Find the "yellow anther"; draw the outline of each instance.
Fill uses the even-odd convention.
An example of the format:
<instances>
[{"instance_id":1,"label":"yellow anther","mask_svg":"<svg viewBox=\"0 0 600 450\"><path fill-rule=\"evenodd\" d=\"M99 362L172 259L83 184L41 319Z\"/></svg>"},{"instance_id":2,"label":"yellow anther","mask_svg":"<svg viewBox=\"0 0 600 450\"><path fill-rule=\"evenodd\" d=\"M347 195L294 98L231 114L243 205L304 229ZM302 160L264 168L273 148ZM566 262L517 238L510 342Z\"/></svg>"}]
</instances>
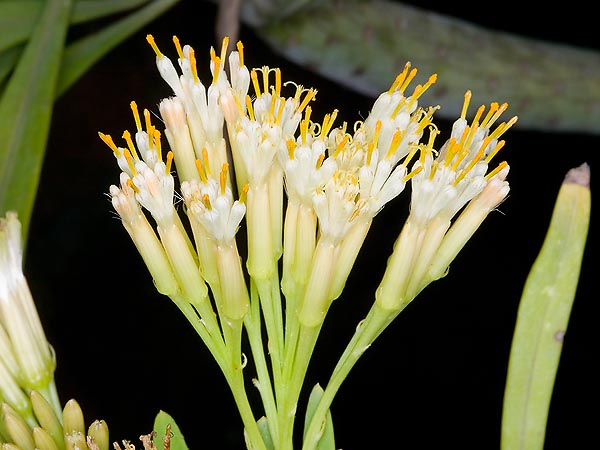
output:
<instances>
[{"instance_id":1,"label":"yellow anther","mask_svg":"<svg viewBox=\"0 0 600 450\"><path fill-rule=\"evenodd\" d=\"M450 138L448 144L444 161L444 166L448 166L451 164L452 160L456 154L457 154L461 147L461 144L457 142L455 138Z\"/></svg>"},{"instance_id":2,"label":"yellow anther","mask_svg":"<svg viewBox=\"0 0 600 450\"><path fill-rule=\"evenodd\" d=\"M133 114L136 126L137 131L142 131L141 123L139 114L136 102L131 100L130 105Z\"/></svg>"},{"instance_id":3,"label":"yellow anther","mask_svg":"<svg viewBox=\"0 0 600 450\"><path fill-rule=\"evenodd\" d=\"M271 97L271 102L269 110L269 116L274 120L276 116L275 113L275 108L277 101L278 97L273 93L273 94Z\"/></svg>"},{"instance_id":4,"label":"yellow anther","mask_svg":"<svg viewBox=\"0 0 600 450\"><path fill-rule=\"evenodd\" d=\"M279 102L279 108L277 113L276 122L277 123L281 123L281 119L283 115L283 113L285 106L286 102L283 98L279 97L280 101Z\"/></svg>"},{"instance_id":5,"label":"yellow anther","mask_svg":"<svg viewBox=\"0 0 600 450\"><path fill-rule=\"evenodd\" d=\"M499 172L504 169L508 165L506 161L502 161L494 170L487 174L484 178L487 180L491 179L492 178Z\"/></svg>"},{"instance_id":6,"label":"yellow anther","mask_svg":"<svg viewBox=\"0 0 600 450\"><path fill-rule=\"evenodd\" d=\"M149 130L152 128L151 121L150 111L148 109L144 109L143 113L145 120L146 133L147 132L149 135Z\"/></svg>"},{"instance_id":7,"label":"yellow anther","mask_svg":"<svg viewBox=\"0 0 600 450\"><path fill-rule=\"evenodd\" d=\"M290 160L294 160L295 154L296 143L294 139L287 139L286 144L287 149L289 158Z\"/></svg>"},{"instance_id":8,"label":"yellow anther","mask_svg":"<svg viewBox=\"0 0 600 450\"><path fill-rule=\"evenodd\" d=\"M499 141L491 152L486 156L485 161L485 162L489 164L489 163L494 156L504 147L505 143L504 139L503 141Z\"/></svg>"},{"instance_id":9,"label":"yellow anther","mask_svg":"<svg viewBox=\"0 0 600 450\"><path fill-rule=\"evenodd\" d=\"M300 125L301 131L302 145L306 145L308 129L310 121L310 117L312 110L310 107L306 107L305 116L305 118L301 121Z\"/></svg>"},{"instance_id":10,"label":"yellow anther","mask_svg":"<svg viewBox=\"0 0 600 450\"><path fill-rule=\"evenodd\" d=\"M246 95L246 106L249 118L251 119L249 120L255 121L255 118L253 108L252 101L249 95Z\"/></svg>"},{"instance_id":11,"label":"yellow anther","mask_svg":"<svg viewBox=\"0 0 600 450\"><path fill-rule=\"evenodd\" d=\"M184 56L180 42L177 36L174 35L173 38L172 38L178 54L179 59L184 59Z\"/></svg>"},{"instance_id":12,"label":"yellow anther","mask_svg":"<svg viewBox=\"0 0 600 450\"><path fill-rule=\"evenodd\" d=\"M406 78L406 77L411 66L411 62L407 62L403 70L400 74L398 74L388 91L388 94L391 94L401 86Z\"/></svg>"},{"instance_id":13,"label":"yellow anther","mask_svg":"<svg viewBox=\"0 0 600 450\"><path fill-rule=\"evenodd\" d=\"M263 92L268 94L269 90L269 76L270 70L267 66L263 66L261 70L262 72L263 78Z\"/></svg>"},{"instance_id":14,"label":"yellow anther","mask_svg":"<svg viewBox=\"0 0 600 450\"><path fill-rule=\"evenodd\" d=\"M131 172L133 176L137 175L137 171L136 171L134 162L132 158L131 154L128 149L123 149L123 154L126 160Z\"/></svg>"},{"instance_id":15,"label":"yellow anther","mask_svg":"<svg viewBox=\"0 0 600 450\"><path fill-rule=\"evenodd\" d=\"M369 166L371 163L372 155L375 147L372 141L368 145L366 155L366 166Z\"/></svg>"},{"instance_id":16,"label":"yellow anther","mask_svg":"<svg viewBox=\"0 0 600 450\"><path fill-rule=\"evenodd\" d=\"M495 112L498 110L499 106L500 105L496 102L492 102L490 105L490 109L481 123L482 127L487 127L489 128L492 124L490 121ZM484 108L483 104L480 108L480 109Z\"/></svg>"},{"instance_id":17,"label":"yellow anther","mask_svg":"<svg viewBox=\"0 0 600 450\"><path fill-rule=\"evenodd\" d=\"M427 89L437 81L437 74L432 74L424 85L420 85L416 87L419 88L418 93L416 88L415 87L415 92L413 93L411 101L414 99L415 100L419 98Z\"/></svg>"},{"instance_id":18,"label":"yellow anther","mask_svg":"<svg viewBox=\"0 0 600 450\"><path fill-rule=\"evenodd\" d=\"M417 69L413 68L408 74L401 85L399 86L398 91L403 94L405 90L416 75L417 73Z\"/></svg>"},{"instance_id":19,"label":"yellow anther","mask_svg":"<svg viewBox=\"0 0 600 450\"><path fill-rule=\"evenodd\" d=\"M147 42L148 42L154 51L157 57L162 58L164 55L161 53L156 44L154 38L151 34L148 34L146 37Z\"/></svg>"},{"instance_id":20,"label":"yellow anther","mask_svg":"<svg viewBox=\"0 0 600 450\"><path fill-rule=\"evenodd\" d=\"M324 161L325 157L325 155L324 154L320 154L317 159L316 163L315 168L316 169L318 170L322 165Z\"/></svg>"},{"instance_id":21,"label":"yellow anther","mask_svg":"<svg viewBox=\"0 0 600 450\"><path fill-rule=\"evenodd\" d=\"M216 56L215 55L213 59L212 57L213 67L213 71L212 84L214 84L217 82L221 67L221 61L220 57Z\"/></svg>"},{"instance_id":22,"label":"yellow anther","mask_svg":"<svg viewBox=\"0 0 600 450\"><path fill-rule=\"evenodd\" d=\"M249 190L249 184L245 184L247 185L244 185L240 194L239 199L240 202L245 203L247 198L247 194Z\"/></svg>"},{"instance_id":23,"label":"yellow anther","mask_svg":"<svg viewBox=\"0 0 600 450\"><path fill-rule=\"evenodd\" d=\"M171 170L172 163L174 156L172 151L169 151L167 154L166 162L165 166L165 170L166 174L170 174Z\"/></svg>"},{"instance_id":24,"label":"yellow anther","mask_svg":"<svg viewBox=\"0 0 600 450\"><path fill-rule=\"evenodd\" d=\"M317 92L315 89L309 88L304 98L304 99L298 108L298 111L301 112L306 108L309 102L315 98Z\"/></svg>"},{"instance_id":25,"label":"yellow anther","mask_svg":"<svg viewBox=\"0 0 600 450\"><path fill-rule=\"evenodd\" d=\"M225 61L227 56L227 51L229 44L229 37L227 36L225 36L222 41L222 45L221 49L220 58L222 61Z\"/></svg>"},{"instance_id":26,"label":"yellow anther","mask_svg":"<svg viewBox=\"0 0 600 450\"><path fill-rule=\"evenodd\" d=\"M378 145L378 141L381 130L382 124L381 120L377 120L375 127L373 139L373 143L376 148Z\"/></svg>"},{"instance_id":27,"label":"yellow anther","mask_svg":"<svg viewBox=\"0 0 600 450\"><path fill-rule=\"evenodd\" d=\"M196 159L195 162L196 167L200 177L201 181L206 184L208 180L205 172L201 162L199 159Z\"/></svg>"},{"instance_id":28,"label":"yellow anther","mask_svg":"<svg viewBox=\"0 0 600 450\"><path fill-rule=\"evenodd\" d=\"M190 46L189 51L189 55L190 67L192 72L194 83L198 83L199 79L197 71L197 65L195 55L195 51Z\"/></svg>"},{"instance_id":29,"label":"yellow anther","mask_svg":"<svg viewBox=\"0 0 600 450\"><path fill-rule=\"evenodd\" d=\"M502 106L501 104L492 118L490 118L489 122L487 125L488 128L492 126L492 125L508 107L508 103L503 103Z\"/></svg>"},{"instance_id":30,"label":"yellow anther","mask_svg":"<svg viewBox=\"0 0 600 450\"><path fill-rule=\"evenodd\" d=\"M113 152L117 157L121 156L121 153L119 149L115 144L110 135L105 134L101 132L98 132L98 134L101 139Z\"/></svg>"},{"instance_id":31,"label":"yellow anther","mask_svg":"<svg viewBox=\"0 0 600 450\"><path fill-rule=\"evenodd\" d=\"M205 146L202 150L202 158L205 171L207 176L210 176L211 174L208 151L206 147Z\"/></svg>"},{"instance_id":32,"label":"yellow anther","mask_svg":"<svg viewBox=\"0 0 600 450\"><path fill-rule=\"evenodd\" d=\"M412 178L423 170L423 166L419 166L417 167L407 174L405 176L403 179L404 182L407 182Z\"/></svg>"},{"instance_id":33,"label":"yellow anther","mask_svg":"<svg viewBox=\"0 0 600 450\"><path fill-rule=\"evenodd\" d=\"M127 179L126 184L128 186L136 193L138 193L140 192L138 188L135 185L131 179Z\"/></svg>"},{"instance_id":34,"label":"yellow anther","mask_svg":"<svg viewBox=\"0 0 600 450\"><path fill-rule=\"evenodd\" d=\"M463 106L461 111L460 118L465 119L472 96L472 92L469 90L467 90L464 95L464 97Z\"/></svg>"},{"instance_id":35,"label":"yellow anther","mask_svg":"<svg viewBox=\"0 0 600 450\"><path fill-rule=\"evenodd\" d=\"M340 142L336 147L334 152L333 155L334 158L338 156L343 150L345 146L348 142L350 140L350 136L348 134L344 134L343 138Z\"/></svg>"},{"instance_id":36,"label":"yellow anther","mask_svg":"<svg viewBox=\"0 0 600 450\"><path fill-rule=\"evenodd\" d=\"M122 136L125 140L127 144L130 153L135 159L139 159L135 147L131 138L131 135L129 131L125 130Z\"/></svg>"},{"instance_id":37,"label":"yellow anther","mask_svg":"<svg viewBox=\"0 0 600 450\"><path fill-rule=\"evenodd\" d=\"M208 194L204 194L202 197L202 202L204 205L208 210L212 210L212 206L210 200L210 198Z\"/></svg>"},{"instance_id":38,"label":"yellow anther","mask_svg":"<svg viewBox=\"0 0 600 450\"><path fill-rule=\"evenodd\" d=\"M278 96L280 95L281 91L281 84L282 86L281 77L281 71L278 67L274 69L275 73L275 91Z\"/></svg>"},{"instance_id":39,"label":"yellow anther","mask_svg":"<svg viewBox=\"0 0 600 450\"><path fill-rule=\"evenodd\" d=\"M323 124L321 132L321 138L325 138L329 133L336 118L338 113L338 109L334 109L334 111L330 114L326 114L325 118L324 116Z\"/></svg>"},{"instance_id":40,"label":"yellow anther","mask_svg":"<svg viewBox=\"0 0 600 450\"><path fill-rule=\"evenodd\" d=\"M385 158L389 161L396 152L406 132L406 130L396 130L394 134Z\"/></svg>"},{"instance_id":41,"label":"yellow anther","mask_svg":"<svg viewBox=\"0 0 600 450\"><path fill-rule=\"evenodd\" d=\"M471 123L473 124L478 123L480 123L480 119L483 114L485 107L484 105L481 105L478 109ZM481 126L485 126L485 125L487 118L481 123ZM490 112L492 111L493 105L493 103L490 108ZM489 111L488 113L488 118L489 116Z\"/></svg>"},{"instance_id":42,"label":"yellow anther","mask_svg":"<svg viewBox=\"0 0 600 450\"><path fill-rule=\"evenodd\" d=\"M514 115L508 122L504 122L498 125L498 126L490 135L490 137L495 138L497 138L507 131L513 125L517 122L518 117Z\"/></svg>"},{"instance_id":43,"label":"yellow anther","mask_svg":"<svg viewBox=\"0 0 600 450\"><path fill-rule=\"evenodd\" d=\"M256 69L252 69L252 70L250 73L251 78L256 95L258 97L261 95L260 86L259 87L257 76Z\"/></svg>"},{"instance_id":44,"label":"yellow anther","mask_svg":"<svg viewBox=\"0 0 600 450\"><path fill-rule=\"evenodd\" d=\"M462 179L468 174L479 160L484 156L484 152L481 148L476 155L469 163L460 173L453 183L453 186L457 186Z\"/></svg>"},{"instance_id":45,"label":"yellow anther","mask_svg":"<svg viewBox=\"0 0 600 450\"><path fill-rule=\"evenodd\" d=\"M225 195L229 171L229 167L228 163L224 163L221 170L220 175L220 191L221 195Z\"/></svg>"},{"instance_id":46,"label":"yellow anther","mask_svg":"<svg viewBox=\"0 0 600 450\"><path fill-rule=\"evenodd\" d=\"M158 158L158 160L162 160L162 151L161 138L161 134L159 130L155 129L154 130L153 137L153 141L154 141L157 154Z\"/></svg>"},{"instance_id":47,"label":"yellow anther","mask_svg":"<svg viewBox=\"0 0 600 450\"><path fill-rule=\"evenodd\" d=\"M236 46L239 55L240 67L242 67L244 66L244 62L243 45L241 41L238 41Z\"/></svg>"}]
</instances>

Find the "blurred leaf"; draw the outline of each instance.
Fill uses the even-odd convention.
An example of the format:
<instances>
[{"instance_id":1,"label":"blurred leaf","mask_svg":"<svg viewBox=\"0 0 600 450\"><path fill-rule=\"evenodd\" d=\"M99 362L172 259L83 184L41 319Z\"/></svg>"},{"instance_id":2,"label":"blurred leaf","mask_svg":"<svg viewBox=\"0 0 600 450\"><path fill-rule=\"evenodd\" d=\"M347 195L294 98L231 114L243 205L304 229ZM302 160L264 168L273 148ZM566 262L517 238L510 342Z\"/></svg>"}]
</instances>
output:
<instances>
[{"instance_id":1,"label":"blurred leaf","mask_svg":"<svg viewBox=\"0 0 600 450\"><path fill-rule=\"evenodd\" d=\"M167 427L168 425L170 428L170 450L188 450L188 448L182 433L172 417L167 413L162 410L156 415L153 429L156 433L156 436L154 440L157 444L157 448L162 448L162 443L166 433Z\"/></svg>"},{"instance_id":2,"label":"blurred leaf","mask_svg":"<svg viewBox=\"0 0 600 450\"><path fill-rule=\"evenodd\" d=\"M328 409L325 423L322 432L317 443L312 443L303 442L303 448L306 448L320 450L336 450L331 412ZM306 434L313 418L315 411L324 392L322 388L319 384L316 384L311 393L308 401L304 426L304 434Z\"/></svg>"},{"instance_id":3,"label":"blurred leaf","mask_svg":"<svg viewBox=\"0 0 600 450\"><path fill-rule=\"evenodd\" d=\"M569 318L577 287L590 218L591 200L589 185L589 167L585 164L569 171L559 191L547 234L541 250L526 281L518 313L510 357L504 402L501 450L541 450L544 445L547 418L555 379Z\"/></svg>"},{"instance_id":4,"label":"blurred leaf","mask_svg":"<svg viewBox=\"0 0 600 450\"><path fill-rule=\"evenodd\" d=\"M85 37L68 46L64 54L57 90L57 98L65 91L98 60L118 44L136 32L143 26L159 16L176 4L180 0L156 0L143 8L109 25L102 30L90 36Z\"/></svg>"},{"instance_id":5,"label":"blurred leaf","mask_svg":"<svg viewBox=\"0 0 600 450\"><path fill-rule=\"evenodd\" d=\"M257 425L264 442L267 450L273 450L275 449L271 434L268 426L268 422L267 418L263 416L257 421Z\"/></svg>"},{"instance_id":6,"label":"blurred leaf","mask_svg":"<svg viewBox=\"0 0 600 450\"><path fill-rule=\"evenodd\" d=\"M0 30L0 52L6 49L26 41L33 31L45 2L30 0L9 0L0 2ZM150 0L79 0L73 5L70 20L71 24L78 24L134 8L148 2Z\"/></svg>"},{"instance_id":7,"label":"blurred leaf","mask_svg":"<svg viewBox=\"0 0 600 450\"><path fill-rule=\"evenodd\" d=\"M55 96L55 88L70 15L71 0L48 0L41 15L40 20L25 49L0 101L0 143L0 211L14 210L18 212L26 236L36 192L49 130L51 114Z\"/></svg>"},{"instance_id":8,"label":"blurred leaf","mask_svg":"<svg viewBox=\"0 0 600 450\"><path fill-rule=\"evenodd\" d=\"M0 86L6 78L14 67L22 51L22 46L17 46L19 47L14 47L0 54ZM1 93L0 96L1 99Z\"/></svg>"}]
</instances>

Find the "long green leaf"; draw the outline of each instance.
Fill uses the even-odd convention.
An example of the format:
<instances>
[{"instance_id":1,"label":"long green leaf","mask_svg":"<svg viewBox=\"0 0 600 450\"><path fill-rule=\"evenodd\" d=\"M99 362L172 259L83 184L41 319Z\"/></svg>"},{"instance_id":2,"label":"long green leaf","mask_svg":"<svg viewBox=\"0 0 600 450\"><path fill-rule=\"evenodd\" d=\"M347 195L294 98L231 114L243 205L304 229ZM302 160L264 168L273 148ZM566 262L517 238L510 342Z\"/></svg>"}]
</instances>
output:
<instances>
[{"instance_id":1,"label":"long green leaf","mask_svg":"<svg viewBox=\"0 0 600 450\"><path fill-rule=\"evenodd\" d=\"M303 448L313 448L316 450L336 450L335 444L333 424L331 413L328 409L325 421L322 425L322 429L317 442L303 442ZM316 384L310 394L306 410L304 429L304 438L311 423L316 409L322 397L324 392L322 388L319 384Z\"/></svg>"},{"instance_id":2,"label":"long green leaf","mask_svg":"<svg viewBox=\"0 0 600 450\"><path fill-rule=\"evenodd\" d=\"M585 164L568 172L560 189L545 241L526 281L519 308L510 357L503 409L501 450L541 450L544 444L547 419L554 382L559 363L564 338L577 287L590 218L591 200L589 185L589 167Z\"/></svg>"},{"instance_id":3,"label":"long green leaf","mask_svg":"<svg viewBox=\"0 0 600 450\"><path fill-rule=\"evenodd\" d=\"M40 21L30 39L0 101L0 143L0 211L14 210L18 212L26 236L37 189L48 134L57 78L68 25L71 6L71 0L48 0L40 17Z\"/></svg>"},{"instance_id":4,"label":"long green leaf","mask_svg":"<svg viewBox=\"0 0 600 450\"><path fill-rule=\"evenodd\" d=\"M91 36L87 36L68 46L65 52L57 89L57 97L63 93L100 58L118 44L136 32L143 26L159 16L176 4L180 0L156 0L143 8L123 18Z\"/></svg>"},{"instance_id":5,"label":"long green leaf","mask_svg":"<svg viewBox=\"0 0 600 450\"><path fill-rule=\"evenodd\" d=\"M0 86L6 78L14 67L19 58L22 51L22 47L14 47L0 54Z\"/></svg>"},{"instance_id":6,"label":"long green leaf","mask_svg":"<svg viewBox=\"0 0 600 450\"><path fill-rule=\"evenodd\" d=\"M44 6L43 2L32 0L13 0L0 2L0 52L13 46L26 41L33 31L41 11ZM81 23L135 8L150 0L83 0L76 2L73 6L70 20L71 24Z\"/></svg>"}]
</instances>

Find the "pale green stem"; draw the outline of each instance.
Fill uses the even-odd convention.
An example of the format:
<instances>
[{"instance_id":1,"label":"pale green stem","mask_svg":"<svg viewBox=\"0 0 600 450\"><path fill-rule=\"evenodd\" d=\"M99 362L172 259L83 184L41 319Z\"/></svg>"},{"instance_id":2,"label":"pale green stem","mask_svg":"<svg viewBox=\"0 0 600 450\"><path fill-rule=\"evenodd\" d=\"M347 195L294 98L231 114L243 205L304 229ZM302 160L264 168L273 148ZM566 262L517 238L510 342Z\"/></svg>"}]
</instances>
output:
<instances>
[{"instance_id":1,"label":"pale green stem","mask_svg":"<svg viewBox=\"0 0 600 450\"><path fill-rule=\"evenodd\" d=\"M312 327L300 325L297 342L295 346L295 353L293 359L293 364L290 365L291 371L285 366L283 403L279 409L280 427L280 450L293 450L293 436L295 419L297 406L306 373L322 324Z\"/></svg>"},{"instance_id":2,"label":"pale green stem","mask_svg":"<svg viewBox=\"0 0 600 450\"><path fill-rule=\"evenodd\" d=\"M302 450L314 450L320 438L320 432L330 406L341 385L358 360L380 334L392 321L402 309L398 310L386 310L380 307L378 303L374 304L366 317L359 325L355 333L338 362L326 387L313 416L304 438Z\"/></svg>"},{"instance_id":3,"label":"pale green stem","mask_svg":"<svg viewBox=\"0 0 600 450\"><path fill-rule=\"evenodd\" d=\"M273 298L274 286L272 285L276 277L271 277L270 281L260 280L253 280L258 291L262 308L268 341L267 345L271 360L273 375L273 382L276 387L281 385L282 364L283 330L281 311L281 305L278 306L273 303L280 303L279 296ZM278 288L278 284L274 287L278 289Z\"/></svg>"},{"instance_id":4,"label":"pale green stem","mask_svg":"<svg viewBox=\"0 0 600 450\"><path fill-rule=\"evenodd\" d=\"M265 411L267 422L272 439L276 448L278 448L278 440L279 436L277 416L277 409L272 386L270 375L264 352L261 329L260 307L257 290L253 282L251 285L251 308L244 320L245 325L252 354L257 373L258 384L258 388Z\"/></svg>"}]
</instances>

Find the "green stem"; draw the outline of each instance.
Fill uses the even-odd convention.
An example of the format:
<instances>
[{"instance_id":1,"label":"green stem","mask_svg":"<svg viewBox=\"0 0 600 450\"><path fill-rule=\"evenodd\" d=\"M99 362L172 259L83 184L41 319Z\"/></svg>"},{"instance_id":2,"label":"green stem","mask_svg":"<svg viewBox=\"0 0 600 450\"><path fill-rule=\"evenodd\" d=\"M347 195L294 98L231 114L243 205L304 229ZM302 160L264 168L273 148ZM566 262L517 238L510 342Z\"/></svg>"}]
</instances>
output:
<instances>
[{"instance_id":1,"label":"green stem","mask_svg":"<svg viewBox=\"0 0 600 450\"><path fill-rule=\"evenodd\" d=\"M279 434L277 416L277 409L268 367L265 356L262 338L260 311L260 306L256 286L252 282L251 289L251 308L244 320L252 355L257 373L259 393L264 407L270 434L274 444L275 448L278 448L278 440Z\"/></svg>"},{"instance_id":2,"label":"green stem","mask_svg":"<svg viewBox=\"0 0 600 450\"><path fill-rule=\"evenodd\" d=\"M282 406L279 410L280 428L280 450L293 450L293 435L296 411L299 398L306 373L322 324L317 326L313 327L308 327L300 325L298 332L297 341L293 355L293 363L290 364L291 370L286 370L284 375L283 396L283 402Z\"/></svg>"},{"instance_id":3,"label":"green stem","mask_svg":"<svg viewBox=\"0 0 600 450\"><path fill-rule=\"evenodd\" d=\"M338 362L326 387L312 418L311 422L304 437L302 450L314 450L320 438L320 433L328 411L334 398L338 391L341 385L348 375L351 369L366 350L397 315L402 310L386 310L380 307L378 303L374 303L366 318L360 323L354 335Z\"/></svg>"}]
</instances>

